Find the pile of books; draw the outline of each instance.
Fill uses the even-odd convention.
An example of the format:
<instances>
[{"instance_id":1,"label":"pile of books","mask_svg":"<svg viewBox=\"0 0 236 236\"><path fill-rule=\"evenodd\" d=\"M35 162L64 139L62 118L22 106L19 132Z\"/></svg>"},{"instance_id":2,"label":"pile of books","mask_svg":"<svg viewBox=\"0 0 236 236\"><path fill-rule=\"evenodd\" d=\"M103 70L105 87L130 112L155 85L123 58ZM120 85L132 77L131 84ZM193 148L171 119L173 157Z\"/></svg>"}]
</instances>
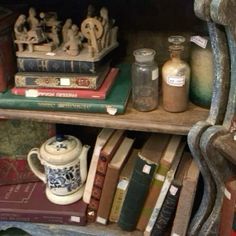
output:
<instances>
[{"instance_id":1,"label":"pile of books","mask_svg":"<svg viewBox=\"0 0 236 236\"><path fill-rule=\"evenodd\" d=\"M129 78L129 67L125 66L113 67L110 66L110 60L106 59L109 55L104 56L100 61L89 62L91 61L79 61L68 59L54 59L56 58L47 59L34 57L30 58L28 56L17 56L18 71L15 75L14 80L14 87L10 90L4 93L0 94L1 97L0 108L39 110L64 111L95 112L110 114L111 109L114 114L119 114L124 113L128 99L131 87L131 82Z\"/></svg>"}]
</instances>

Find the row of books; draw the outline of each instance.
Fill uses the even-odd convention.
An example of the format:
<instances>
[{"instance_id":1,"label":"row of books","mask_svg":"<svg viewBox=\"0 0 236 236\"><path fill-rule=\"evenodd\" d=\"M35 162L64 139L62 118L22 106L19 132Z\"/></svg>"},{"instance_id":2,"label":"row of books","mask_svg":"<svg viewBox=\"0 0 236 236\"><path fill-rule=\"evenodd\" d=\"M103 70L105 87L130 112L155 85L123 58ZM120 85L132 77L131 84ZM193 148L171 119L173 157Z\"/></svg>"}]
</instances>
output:
<instances>
[{"instance_id":1,"label":"row of books","mask_svg":"<svg viewBox=\"0 0 236 236\"><path fill-rule=\"evenodd\" d=\"M89 171L83 198L84 202L88 204L87 219L90 222L97 222L105 225L111 222L118 223L121 229L129 231L137 229L142 231L147 235L163 235L169 228L172 223L172 233L178 235L185 235L191 215L199 174L199 171L190 154L184 151L186 143L183 141L181 136L164 134L152 134L148 139L140 150L133 148L135 140L125 136L125 131L121 130L103 129L97 139ZM174 223L172 221L174 217Z\"/></svg>"}]
</instances>

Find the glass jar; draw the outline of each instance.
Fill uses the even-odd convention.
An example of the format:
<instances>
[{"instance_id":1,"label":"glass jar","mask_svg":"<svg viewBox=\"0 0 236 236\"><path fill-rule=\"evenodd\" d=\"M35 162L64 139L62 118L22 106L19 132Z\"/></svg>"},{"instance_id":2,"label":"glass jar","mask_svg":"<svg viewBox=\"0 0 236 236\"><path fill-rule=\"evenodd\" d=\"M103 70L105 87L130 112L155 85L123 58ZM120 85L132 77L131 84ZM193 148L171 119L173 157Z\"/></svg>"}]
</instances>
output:
<instances>
[{"instance_id":1,"label":"glass jar","mask_svg":"<svg viewBox=\"0 0 236 236\"><path fill-rule=\"evenodd\" d=\"M150 111L155 109L158 105L158 78L159 74L158 67L154 59L155 54L156 54L155 50L147 48L143 48L141 49L135 50L133 54L135 58L135 61L132 66L132 98L133 106L136 110L141 111Z\"/></svg>"},{"instance_id":2,"label":"glass jar","mask_svg":"<svg viewBox=\"0 0 236 236\"><path fill-rule=\"evenodd\" d=\"M173 112L182 112L188 109L189 94L190 70L189 65L181 59L181 53L185 48L181 45L185 40L185 38L181 36L172 36L168 38L168 41L173 44L169 46L170 55L170 59L163 65L162 70L162 85L163 103L163 107L166 111Z\"/></svg>"}]
</instances>

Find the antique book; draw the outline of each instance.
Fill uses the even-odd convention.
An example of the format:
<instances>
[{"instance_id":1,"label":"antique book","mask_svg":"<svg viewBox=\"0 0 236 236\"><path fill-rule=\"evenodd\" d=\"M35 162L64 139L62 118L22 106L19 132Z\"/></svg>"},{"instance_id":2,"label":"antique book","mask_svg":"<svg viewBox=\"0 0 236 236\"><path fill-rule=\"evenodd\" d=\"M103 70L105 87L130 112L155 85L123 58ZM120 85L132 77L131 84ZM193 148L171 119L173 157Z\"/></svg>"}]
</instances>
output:
<instances>
[{"instance_id":1,"label":"antique book","mask_svg":"<svg viewBox=\"0 0 236 236\"><path fill-rule=\"evenodd\" d=\"M219 235L221 236L230 235L233 229L234 216L235 212L236 202L236 181L235 177L226 182L225 185L224 196L223 203L221 211L220 224Z\"/></svg>"},{"instance_id":2,"label":"antique book","mask_svg":"<svg viewBox=\"0 0 236 236\"><path fill-rule=\"evenodd\" d=\"M168 171L164 182L160 193L156 202L150 218L144 232L144 236L151 235L151 233L157 218L159 214L163 203L165 199L173 179L183 154L183 151L186 145L185 141L184 143L183 141L178 149L178 151L176 154L173 162L169 171Z\"/></svg>"},{"instance_id":3,"label":"antique book","mask_svg":"<svg viewBox=\"0 0 236 236\"><path fill-rule=\"evenodd\" d=\"M103 224L107 224L108 223L109 215L111 209L114 196L120 172L128 158L133 144L134 143L134 139L129 138L125 137L117 150L114 155L112 159L108 165L103 187L99 204L99 208L98 208L96 221L99 223Z\"/></svg>"},{"instance_id":4,"label":"antique book","mask_svg":"<svg viewBox=\"0 0 236 236\"><path fill-rule=\"evenodd\" d=\"M126 108L131 88L130 71L130 66L124 65L120 67L120 72L110 92L108 97L104 100L92 99L64 98L50 97L39 97L35 98L13 95L10 90L4 93L0 94L0 108L18 109L37 110L72 111L83 112L107 113L112 115L124 113Z\"/></svg>"},{"instance_id":5,"label":"antique book","mask_svg":"<svg viewBox=\"0 0 236 236\"><path fill-rule=\"evenodd\" d=\"M178 166L177 172L176 173L165 198L160 211L154 225L152 230L151 235L156 236L161 236L165 234L173 219L174 215L177 205L183 182L183 179L185 174L188 170L189 167L191 163L192 158L190 154L188 153L184 153Z\"/></svg>"},{"instance_id":6,"label":"antique book","mask_svg":"<svg viewBox=\"0 0 236 236\"><path fill-rule=\"evenodd\" d=\"M157 169L152 182L147 196L141 213L137 224L136 228L140 230L140 231L144 231L146 227L151 215L157 199L160 193L166 175L175 157L181 143L182 137L183 136L177 135L172 135L168 144L165 150L163 150L163 154L161 158L159 167Z\"/></svg>"},{"instance_id":7,"label":"antique book","mask_svg":"<svg viewBox=\"0 0 236 236\"><path fill-rule=\"evenodd\" d=\"M13 26L17 15L10 10L2 7L0 7L0 53L1 51L0 58L0 92L4 92L9 86L13 84L14 80L14 75L16 71L16 65L14 51L13 38L12 36Z\"/></svg>"},{"instance_id":8,"label":"antique book","mask_svg":"<svg viewBox=\"0 0 236 236\"><path fill-rule=\"evenodd\" d=\"M116 191L114 197L110 214L109 219L110 222L118 222L118 220L120 216L121 209L125 198L130 180L134 167L138 155L138 151L137 149L133 149L132 152L125 165L121 171L116 188Z\"/></svg>"},{"instance_id":9,"label":"antique book","mask_svg":"<svg viewBox=\"0 0 236 236\"><path fill-rule=\"evenodd\" d=\"M186 173L184 177L182 186L176 211L172 228L171 233L171 235L186 235L188 226L189 224L193 206L194 201L198 182L199 174L200 172L198 167L194 160L192 160L189 168Z\"/></svg>"},{"instance_id":10,"label":"antique book","mask_svg":"<svg viewBox=\"0 0 236 236\"><path fill-rule=\"evenodd\" d=\"M103 147L107 142L115 130L114 129L104 128L100 131L100 132L97 137L90 164L88 172L87 178L83 195L83 201L88 204L89 204L92 192L92 189L96 172L97 165L99 157L101 150Z\"/></svg>"},{"instance_id":11,"label":"antique book","mask_svg":"<svg viewBox=\"0 0 236 236\"><path fill-rule=\"evenodd\" d=\"M18 184L23 183L37 182L40 181L38 177L33 173L29 167L27 160L23 158L19 158L11 159L8 157L0 157L0 185Z\"/></svg>"},{"instance_id":12,"label":"antique book","mask_svg":"<svg viewBox=\"0 0 236 236\"><path fill-rule=\"evenodd\" d=\"M65 224L81 226L86 224L86 214L87 204L80 200L75 203L68 205L59 205L51 203L47 198L45 194L45 184L41 182L32 183L13 185L0 186L0 221L21 221L39 223Z\"/></svg>"},{"instance_id":13,"label":"antique book","mask_svg":"<svg viewBox=\"0 0 236 236\"><path fill-rule=\"evenodd\" d=\"M148 193L155 169L159 166L159 162L161 157L160 153L164 150L167 144L169 139L169 135L165 134L155 134L151 134L151 135L145 143L142 148L138 155L132 176L130 181L125 199L122 207L118 224L122 229L129 231L134 230L135 228L144 203L146 197Z\"/></svg>"},{"instance_id":14,"label":"antique book","mask_svg":"<svg viewBox=\"0 0 236 236\"><path fill-rule=\"evenodd\" d=\"M32 148L36 147L40 147L43 142L56 134L56 125L47 123L27 120L12 120L0 120L0 156L11 159L22 158L26 159L27 154Z\"/></svg>"},{"instance_id":15,"label":"antique book","mask_svg":"<svg viewBox=\"0 0 236 236\"><path fill-rule=\"evenodd\" d=\"M83 89L90 89L95 90L99 88L103 82L110 68L109 66L105 66L98 72L94 74L65 73L60 73L38 72L17 72L15 75L15 87L20 88L24 87L25 88L52 88Z\"/></svg>"},{"instance_id":16,"label":"antique book","mask_svg":"<svg viewBox=\"0 0 236 236\"><path fill-rule=\"evenodd\" d=\"M90 198L90 202L88 206L88 214L87 212L89 222L94 222L96 219L97 211L99 207L100 197L101 199L101 194L106 174L107 170L108 164L111 160L114 154L118 148L124 137L124 130L115 130L115 131L109 139L103 148L102 148L98 159L94 181L92 189L91 197Z\"/></svg>"},{"instance_id":17,"label":"antique book","mask_svg":"<svg viewBox=\"0 0 236 236\"><path fill-rule=\"evenodd\" d=\"M15 95L19 95L29 97L60 97L75 98L96 99L106 99L106 98L110 91L117 77L119 69L117 68L111 68L106 77L100 88L96 89L97 90L85 89L77 89L55 88L26 88L14 87L11 89L11 93Z\"/></svg>"}]
</instances>

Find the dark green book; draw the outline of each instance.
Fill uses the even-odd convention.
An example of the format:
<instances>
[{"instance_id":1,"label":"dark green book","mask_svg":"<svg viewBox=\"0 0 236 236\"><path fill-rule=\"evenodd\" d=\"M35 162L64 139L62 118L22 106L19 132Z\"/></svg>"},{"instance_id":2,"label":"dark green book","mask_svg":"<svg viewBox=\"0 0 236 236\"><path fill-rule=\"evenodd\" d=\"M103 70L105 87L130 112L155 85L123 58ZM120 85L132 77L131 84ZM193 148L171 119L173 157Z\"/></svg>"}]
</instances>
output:
<instances>
[{"instance_id":1,"label":"dark green book","mask_svg":"<svg viewBox=\"0 0 236 236\"><path fill-rule=\"evenodd\" d=\"M111 91L106 100L102 100L90 99L68 98L46 97L36 97L36 98L14 95L9 91L0 94L0 108L14 109L39 110L62 111L90 112L101 113L108 113L113 115L116 114L120 114L124 113L128 100L131 88L130 71L130 65L119 65L120 71Z\"/></svg>"}]
</instances>

